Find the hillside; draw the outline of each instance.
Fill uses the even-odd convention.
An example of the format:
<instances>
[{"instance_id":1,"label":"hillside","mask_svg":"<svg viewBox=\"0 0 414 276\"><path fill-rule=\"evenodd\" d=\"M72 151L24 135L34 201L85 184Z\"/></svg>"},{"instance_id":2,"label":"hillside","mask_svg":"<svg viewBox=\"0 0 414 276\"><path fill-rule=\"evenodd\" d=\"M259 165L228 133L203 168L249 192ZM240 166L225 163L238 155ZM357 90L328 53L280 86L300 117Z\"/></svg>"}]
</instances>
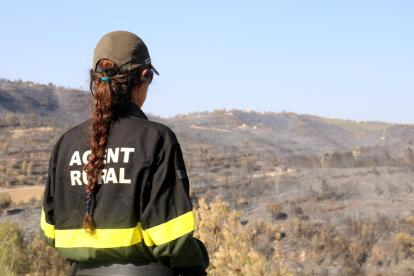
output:
<instances>
[{"instance_id":1,"label":"hillside","mask_svg":"<svg viewBox=\"0 0 414 276\"><path fill-rule=\"evenodd\" d=\"M279 156L304 155L320 155L325 152L342 151L352 151L353 147L378 148L394 156L402 156L405 148L414 142L411 138L414 134L414 126L393 124L381 122L360 122L345 120L324 118L312 115L302 115L291 113L258 112L247 110L216 110L212 112L199 112L167 118L149 116L153 120L161 122L171 127L181 139L190 142L211 144L217 147L227 147L231 145L243 145L243 140L247 140L252 148L259 153L265 153L270 150ZM21 115L35 113L39 118L52 119L59 125L71 125L79 123L86 119L90 110L90 93L79 90L56 87L52 84L46 85L37 84L30 82L13 82L2 80L0 85L0 125L5 123L5 115L11 113L16 114L16 121Z\"/></svg>"},{"instance_id":2,"label":"hillside","mask_svg":"<svg viewBox=\"0 0 414 276\"><path fill-rule=\"evenodd\" d=\"M274 244L276 231L280 234L279 252L297 275L412 275L414 221L412 203L414 199L412 181L414 174L414 151L409 148L414 142L414 126L378 122L358 122L291 113L258 112L246 110L216 110L212 112L198 112L167 118L148 115L150 119L168 125L175 131L181 144L191 188L189 194L195 208L200 207L204 210L238 210L239 214L232 219L247 243L243 248L251 247L263 256L264 263L271 265L275 251ZM38 240L36 236L41 209L42 193L47 176L51 149L63 132L88 117L90 96L89 92L39 84L2 81L0 85L0 206L0 224L9 225L7 221L21 225L24 236L23 243L31 245ZM214 215L215 221L208 224L196 223L199 227L197 235L215 245L217 236L234 237L226 229L233 229ZM219 245L233 250L237 243L232 240ZM217 255L217 260L232 262ZM232 275L224 271L215 275ZM217 202L216 195L225 203ZM256 273L251 275L269 275Z\"/></svg>"},{"instance_id":3,"label":"hillside","mask_svg":"<svg viewBox=\"0 0 414 276\"><path fill-rule=\"evenodd\" d=\"M207 140L215 146L236 145L241 145L244 139L248 140L250 146L257 151L265 153L272 149L279 156L323 154L324 152L343 151L352 151L354 147L378 148L394 156L402 156L405 148L412 143L410 137L414 137L414 127L410 125L401 125L378 122L356 122L347 120L329 119L311 115L300 115L293 113L275 113L271 112L261 113L245 110L216 110L209 113L195 113L176 116L172 118L160 120L188 139L200 141Z\"/></svg>"},{"instance_id":4,"label":"hillside","mask_svg":"<svg viewBox=\"0 0 414 276\"><path fill-rule=\"evenodd\" d=\"M52 84L47 85L37 84L30 82L24 83L20 82L0 81L0 114L4 115L8 113L14 113L17 115L33 113L40 117L51 118L64 121L66 124L71 123L78 123L86 118L90 109L89 107L90 93L84 91L73 89L66 89L62 87L57 87Z\"/></svg>"}]
</instances>

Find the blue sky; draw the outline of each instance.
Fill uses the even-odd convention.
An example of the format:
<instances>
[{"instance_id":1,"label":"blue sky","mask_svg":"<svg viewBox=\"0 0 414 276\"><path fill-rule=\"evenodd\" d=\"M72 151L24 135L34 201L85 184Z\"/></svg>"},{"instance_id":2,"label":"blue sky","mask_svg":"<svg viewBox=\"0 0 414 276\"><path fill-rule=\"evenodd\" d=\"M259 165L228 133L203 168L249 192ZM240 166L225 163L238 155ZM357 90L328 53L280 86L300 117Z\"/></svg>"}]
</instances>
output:
<instances>
[{"instance_id":1,"label":"blue sky","mask_svg":"<svg viewBox=\"0 0 414 276\"><path fill-rule=\"evenodd\" d=\"M0 78L20 79L86 89L88 82L88 72L92 65L93 50L99 40L105 33L116 30L126 30L138 34L148 46L153 63L161 74L153 80L143 111L165 117L189 112L229 108L279 112L284 110L301 114L312 114L326 117L356 120L374 120L401 123L414 123L414 1L215 1L22 1L0 0Z\"/></svg>"}]
</instances>

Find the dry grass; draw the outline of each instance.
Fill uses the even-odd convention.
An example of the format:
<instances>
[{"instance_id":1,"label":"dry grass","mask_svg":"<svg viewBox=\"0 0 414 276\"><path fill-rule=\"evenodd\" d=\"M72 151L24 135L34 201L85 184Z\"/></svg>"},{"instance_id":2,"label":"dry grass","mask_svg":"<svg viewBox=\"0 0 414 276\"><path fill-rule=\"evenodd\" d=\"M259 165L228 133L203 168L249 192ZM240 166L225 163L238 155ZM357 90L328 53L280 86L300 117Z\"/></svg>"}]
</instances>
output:
<instances>
[{"instance_id":1,"label":"dry grass","mask_svg":"<svg viewBox=\"0 0 414 276\"><path fill-rule=\"evenodd\" d=\"M222 202L217 196L215 201L207 205L203 197L199 202L199 208L195 210L195 217L196 227L195 236L204 242L209 253L210 259L210 266L208 270L209 275L218 276L239 276L237 275L250 276L270 275L279 276L289 276L294 275L292 271L284 265L284 261L279 252L279 240L281 235L278 231L280 226L262 222L257 225L247 224L244 228L240 222L241 212L234 210L229 213L228 203ZM257 236L264 236L268 243L273 244L273 254L266 256L255 250L253 246L257 241Z\"/></svg>"},{"instance_id":2,"label":"dry grass","mask_svg":"<svg viewBox=\"0 0 414 276\"><path fill-rule=\"evenodd\" d=\"M39 200L42 199L44 192L44 186L41 187L31 188L14 189L10 189L6 191L10 196L13 202L17 203L22 202L26 203L27 202L33 197Z\"/></svg>"},{"instance_id":3,"label":"dry grass","mask_svg":"<svg viewBox=\"0 0 414 276\"><path fill-rule=\"evenodd\" d=\"M56 129L51 127L33 127L35 128L20 129L22 128L11 129L7 131L12 135L8 138L13 139L17 139L23 137L30 137L32 136L34 132L49 132L56 131Z\"/></svg>"}]
</instances>

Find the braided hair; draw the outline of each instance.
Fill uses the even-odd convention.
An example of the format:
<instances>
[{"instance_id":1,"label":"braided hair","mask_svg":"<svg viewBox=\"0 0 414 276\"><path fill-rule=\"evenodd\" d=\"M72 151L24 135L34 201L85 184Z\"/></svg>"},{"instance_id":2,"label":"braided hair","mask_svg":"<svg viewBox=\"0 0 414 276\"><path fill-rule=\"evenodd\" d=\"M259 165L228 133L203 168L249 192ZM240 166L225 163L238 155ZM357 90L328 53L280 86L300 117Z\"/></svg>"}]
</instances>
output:
<instances>
[{"instance_id":1,"label":"braided hair","mask_svg":"<svg viewBox=\"0 0 414 276\"><path fill-rule=\"evenodd\" d=\"M103 167L105 152L107 148L110 128L113 122L117 120L120 113L131 100L131 94L133 87L143 84L147 79L142 80L141 76L146 67L140 67L132 71L122 74L118 74L114 76L109 76L104 73L100 73L90 69L90 89L93 96L93 109L92 114L93 118L90 125L91 143L91 153L88 162L82 167L87 174L87 178L88 182L86 190L87 196L84 221L83 222L83 228L92 235L95 233L95 225L92 217L91 206L90 206L93 194L97 184L99 175ZM115 63L109 60L104 59L99 61L98 66L105 68L115 68L118 66Z\"/></svg>"}]
</instances>

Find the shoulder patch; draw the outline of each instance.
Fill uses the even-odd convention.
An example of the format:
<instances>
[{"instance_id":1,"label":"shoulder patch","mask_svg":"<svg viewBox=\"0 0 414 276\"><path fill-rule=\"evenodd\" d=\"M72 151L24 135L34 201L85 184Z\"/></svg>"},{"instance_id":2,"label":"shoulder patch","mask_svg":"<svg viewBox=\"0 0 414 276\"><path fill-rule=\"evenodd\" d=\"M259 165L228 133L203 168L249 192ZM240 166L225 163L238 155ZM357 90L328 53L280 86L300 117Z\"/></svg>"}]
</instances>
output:
<instances>
[{"instance_id":1,"label":"shoulder patch","mask_svg":"<svg viewBox=\"0 0 414 276\"><path fill-rule=\"evenodd\" d=\"M180 180L183 179L187 179L186 172L183 170L176 170L177 175Z\"/></svg>"}]
</instances>

